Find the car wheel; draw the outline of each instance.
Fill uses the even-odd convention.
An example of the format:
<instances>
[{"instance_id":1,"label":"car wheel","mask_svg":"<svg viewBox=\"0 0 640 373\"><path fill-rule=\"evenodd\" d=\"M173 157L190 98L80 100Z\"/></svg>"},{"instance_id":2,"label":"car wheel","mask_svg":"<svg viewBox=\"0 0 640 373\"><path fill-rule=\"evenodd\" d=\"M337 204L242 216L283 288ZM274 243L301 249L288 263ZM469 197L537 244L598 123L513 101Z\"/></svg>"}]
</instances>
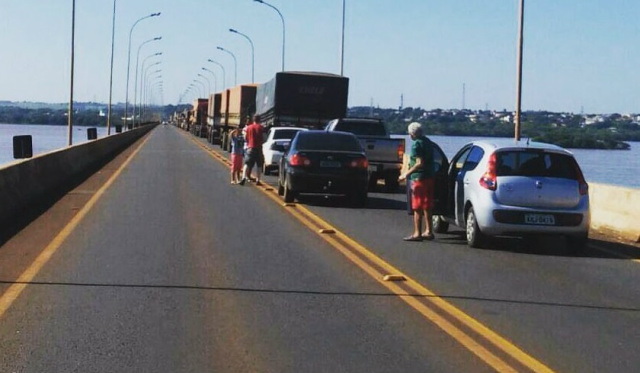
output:
<instances>
[{"instance_id":1,"label":"car wheel","mask_svg":"<svg viewBox=\"0 0 640 373\"><path fill-rule=\"evenodd\" d=\"M474 248L479 248L483 244L485 240L485 236L479 229L473 208L471 207L468 212L466 222L466 237L468 246Z\"/></svg>"},{"instance_id":2,"label":"car wheel","mask_svg":"<svg viewBox=\"0 0 640 373\"><path fill-rule=\"evenodd\" d=\"M433 229L435 233L447 233L449 226L449 222L445 221L443 217L439 215L433 215L432 217L432 221Z\"/></svg>"},{"instance_id":3,"label":"car wheel","mask_svg":"<svg viewBox=\"0 0 640 373\"><path fill-rule=\"evenodd\" d=\"M390 193L394 193L398 191L399 187L399 183L398 178L399 176L394 173L385 176L385 188L386 192Z\"/></svg>"},{"instance_id":4,"label":"car wheel","mask_svg":"<svg viewBox=\"0 0 640 373\"><path fill-rule=\"evenodd\" d=\"M281 178L279 176L278 178L278 187L277 192L279 196L280 196L284 195L284 188L281 182Z\"/></svg>"},{"instance_id":5,"label":"car wheel","mask_svg":"<svg viewBox=\"0 0 640 373\"><path fill-rule=\"evenodd\" d=\"M286 203L290 203L294 202L295 198L295 195L293 191L289 188L288 183L286 177L285 179L283 189L283 194L284 202Z\"/></svg>"},{"instance_id":6,"label":"car wheel","mask_svg":"<svg viewBox=\"0 0 640 373\"><path fill-rule=\"evenodd\" d=\"M588 233L580 236L566 236L566 248L569 254L575 255L584 252L587 247L588 241Z\"/></svg>"},{"instance_id":7,"label":"car wheel","mask_svg":"<svg viewBox=\"0 0 640 373\"><path fill-rule=\"evenodd\" d=\"M348 196L349 201L352 206L355 207L361 208L366 206L366 203L368 198L368 194L365 190L365 192L356 193Z\"/></svg>"}]
</instances>

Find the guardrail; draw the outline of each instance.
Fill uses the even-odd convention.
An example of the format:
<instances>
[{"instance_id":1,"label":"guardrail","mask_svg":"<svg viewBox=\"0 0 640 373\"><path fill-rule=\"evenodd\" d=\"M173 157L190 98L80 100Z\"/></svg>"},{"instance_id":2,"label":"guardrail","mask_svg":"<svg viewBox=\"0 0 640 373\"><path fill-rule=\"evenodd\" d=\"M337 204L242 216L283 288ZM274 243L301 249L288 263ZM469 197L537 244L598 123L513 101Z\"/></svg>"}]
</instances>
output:
<instances>
[{"instance_id":1,"label":"guardrail","mask_svg":"<svg viewBox=\"0 0 640 373\"><path fill-rule=\"evenodd\" d=\"M68 186L71 180L102 164L125 149L138 139L155 127L155 124L150 124L128 131L44 154L0 168L0 225L9 222L22 212L53 193L58 193L62 189Z\"/></svg>"}]
</instances>

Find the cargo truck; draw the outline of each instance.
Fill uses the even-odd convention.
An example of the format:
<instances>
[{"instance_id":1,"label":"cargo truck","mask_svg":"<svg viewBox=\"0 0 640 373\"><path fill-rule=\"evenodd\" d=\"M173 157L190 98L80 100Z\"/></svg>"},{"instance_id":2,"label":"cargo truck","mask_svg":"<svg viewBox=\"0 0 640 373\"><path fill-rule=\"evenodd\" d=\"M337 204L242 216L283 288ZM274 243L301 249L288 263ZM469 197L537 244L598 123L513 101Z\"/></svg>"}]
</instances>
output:
<instances>
[{"instance_id":1,"label":"cargo truck","mask_svg":"<svg viewBox=\"0 0 640 373\"><path fill-rule=\"evenodd\" d=\"M206 137L206 119L207 115L208 99L200 98L194 100L190 121L190 125L189 130L193 135L200 137Z\"/></svg>"},{"instance_id":2,"label":"cargo truck","mask_svg":"<svg viewBox=\"0 0 640 373\"><path fill-rule=\"evenodd\" d=\"M228 134L231 130L240 126L244 126L251 121L251 117L254 115L256 107L256 91L257 85L253 84L246 84L237 86L226 90L222 92L220 112L221 116L221 130L220 132L221 146L224 150L228 150Z\"/></svg>"},{"instance_id":3,"label":"cargo truck","mask_svg":"<svg viewBox=\"0 0 640 373\"><path fill-rule=\"evenodd\" d=\"M267 128L278 126L290 126L320 129L331 119L345 117L347 112L348 90L348 78L334 74L315 72L278 72L271 80L258 86L256 94L256 113L260 114L262 123Z\"/></svg>"},{"instance_id":4,"label":"cargo truck","mask_svg":"<svg viewBox=\"0 0 640 373\"><path fill-rule=\"evenodd\" d=\"M220 144L221 120L221 105L222 93L216 93L214 94L210 94L209 98L207 114L208 142L214 144Z\"/></svg>"}]
</instances>

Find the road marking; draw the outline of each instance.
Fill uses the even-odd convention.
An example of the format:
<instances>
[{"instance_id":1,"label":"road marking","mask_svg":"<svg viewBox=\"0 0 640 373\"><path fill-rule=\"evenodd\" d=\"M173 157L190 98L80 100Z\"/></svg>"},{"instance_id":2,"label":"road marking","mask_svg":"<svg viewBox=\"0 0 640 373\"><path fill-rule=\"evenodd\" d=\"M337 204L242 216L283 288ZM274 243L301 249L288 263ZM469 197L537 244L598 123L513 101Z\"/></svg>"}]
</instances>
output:
<instances>
[{"instance_id":1,"label":"road marking","mask_svg":"<svg viewBox=\"0 0 640 373\"><path fill-rule=\"evenodd\" d=\"M536 372L554 373L554 371L509 341L459 309L379 257L370 250L360 244L303 206L296 204L283 203L276 192L257 189L281 206L313 232L317 234L380 284L399 296L398 297L498 372L518 372L524 369ZM220 159L216 151L185 134L192 141L216 159ZM399 283L392 281L384 281L384 276L391 273L406 280ZM479 340L489 342L495 352L482 345ZM333 230L334 234L323 234L321 230ZM448 320L446 316L454 319L457 325ZM435 311L432 307L439 309L443 315ZM469 329L465 333L462 328ZM515 361L506 362L507 359Z\"/></svg>"},{"instance_id":2,"label":"road marking","mask_svg":"<svg viewBox=\"0 0 640 373\"><path fill-rule=\"evenodd\" d=\"M31 264L0 297L0 319L31 282L49 260L51 258L89 212L105 192L131 161L150 138L148 135L147 137L118 169L114 173L101 188L99 188L89 200L36 258Z\"/></svg>"}]
</instances>

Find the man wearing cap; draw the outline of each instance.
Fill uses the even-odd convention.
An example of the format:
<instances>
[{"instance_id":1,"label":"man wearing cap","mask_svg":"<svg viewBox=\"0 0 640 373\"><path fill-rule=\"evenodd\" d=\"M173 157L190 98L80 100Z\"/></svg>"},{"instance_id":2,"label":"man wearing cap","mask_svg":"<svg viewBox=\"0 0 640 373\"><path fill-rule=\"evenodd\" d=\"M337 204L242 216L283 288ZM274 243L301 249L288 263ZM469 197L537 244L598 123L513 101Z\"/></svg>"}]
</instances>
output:
<instances>
[{"instance_id":1,"label":"man wearing cap","mask_svg":"<svg viewBox=\"0 0 640 373\"><path fill-rule=\"evenodd\" d=\"M414 212L413 217L413 234L404 238L405 241L412 241L433 240L432 216L431 212L434 205L434 171L433 146L430 140L423 135L423 130L419 122L413 122L408 127L408 132L413 142L410 153L410 158L407 170L399 176L399 181L407 180L407 183L411 183L411 207ZM425 224L425 230L421 232L422 221L424 218Z\"/></svg>"}]
</instances>

